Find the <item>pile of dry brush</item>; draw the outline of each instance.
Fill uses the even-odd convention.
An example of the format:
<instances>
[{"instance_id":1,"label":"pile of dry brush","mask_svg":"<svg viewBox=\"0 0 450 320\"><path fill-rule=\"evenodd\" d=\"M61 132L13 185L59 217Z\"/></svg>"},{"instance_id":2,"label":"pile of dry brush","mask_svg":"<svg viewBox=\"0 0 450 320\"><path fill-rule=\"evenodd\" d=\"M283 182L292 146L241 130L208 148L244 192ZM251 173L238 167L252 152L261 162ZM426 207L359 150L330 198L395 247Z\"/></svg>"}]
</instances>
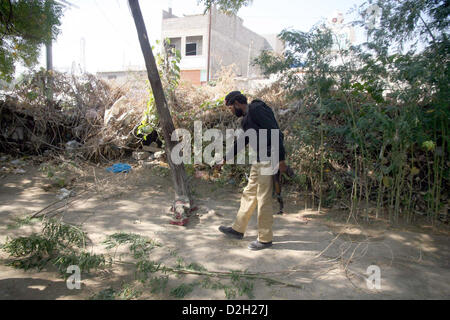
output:
<instances>
[{"instance_id":1,"label":"pile of dry brush","mask_svg":"<svg viewBox=\"0 0 450 320\"><path fill-rule=\"evenodd\" d=\"M0 92L0 152L18 155L54 153L74 151L85 159L97 162L113 160L128 154L153 141L144 141L143 137L137 135L137 129L145 115L149 100L149 85L145 78L131 75L123 82L106 82L90 74L75 76L55 72L51 74L42 71L25 75L11 90ZM197 87L187 82L181 82L175 93L170 108L176 128L193 129L194 121L203 121L204 129L213 128L224 129L238 127L240 121L232 116L227 107L223 106L223 99L228 92L237 89L232 68L224 68L214 86ZM269 93L259 98L267 98L276 108L282 105L282 97L277 101L277 94L272 94L273 89L268 89Z\"/></svg>"}]
</instances>

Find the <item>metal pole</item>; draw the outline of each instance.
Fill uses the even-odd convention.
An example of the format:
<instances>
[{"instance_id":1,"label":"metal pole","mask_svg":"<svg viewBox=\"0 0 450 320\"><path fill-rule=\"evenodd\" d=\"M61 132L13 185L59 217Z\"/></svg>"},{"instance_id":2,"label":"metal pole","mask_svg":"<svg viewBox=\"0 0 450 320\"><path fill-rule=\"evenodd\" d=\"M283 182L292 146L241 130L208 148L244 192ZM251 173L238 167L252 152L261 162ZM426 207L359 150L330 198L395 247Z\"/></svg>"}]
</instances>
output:
<instances>
[{"instance_id":1,"label":"metal pole","mask_svg":"<svg viewBox=\"0 0 450 320\"><path fill-rule=\"evenodd\" d=\"M211 43L212 17L212 7L210 7L209 12L209 21L208 40L208 50L207 69L207 83L209 83L210 79L210 65L211 57L210 59L211 51Z\"/></svg>"},{"instance_id":2,"label":"metal pole","mask_svg":"<svg viewBox=\"0 0 450 320\"><path fill-rule=\"evenodd\" d=\"M46 45L46 61L47 71L52 71L53 69L53 65L52 48L52 41L50 40Z\"/></svg>"},{"instance_id":3,"label":"metal pole","mask_svg":"<svg viewBox=\"0 0 450 320\"><path fill-rule=\"evenodd\" d=\"M247 69L247 77L249 80L250 74L251 58L251 53L253 44L253 40L252 40L249 46L248 62Z\"/></svg>"},{"instance_id":4,"label":"metal pole","mask_svg":"<svg viewBox=\"0 0 450 320\"><path fill-rule=\"evenodd\" d=\"M51 103L53 100L53 74L52 76L53 68L52 45L52 40L50 40L46 45L47 75L47 101Z\"/></svg>"}]
</instances>

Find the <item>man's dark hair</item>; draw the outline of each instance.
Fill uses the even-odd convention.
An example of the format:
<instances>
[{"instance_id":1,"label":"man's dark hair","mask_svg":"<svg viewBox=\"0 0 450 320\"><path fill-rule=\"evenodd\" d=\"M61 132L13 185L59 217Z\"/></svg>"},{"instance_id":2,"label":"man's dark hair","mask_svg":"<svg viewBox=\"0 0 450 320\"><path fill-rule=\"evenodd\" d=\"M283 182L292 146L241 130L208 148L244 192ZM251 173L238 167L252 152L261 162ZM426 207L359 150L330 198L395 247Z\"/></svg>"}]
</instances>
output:
<instances>
[{"instance_id":1,"label":"man's dark hair","mask_svg":"<svg viewBox=\"0 0 450 320\"><path fill-rule=\"evenodd\" d=\"M242 104L248 104L248 102L247 97L243 95L240 91L233 91L226 96L225 101L227 106L233 105L236 101Z\"/></svg>"}]
</instances>

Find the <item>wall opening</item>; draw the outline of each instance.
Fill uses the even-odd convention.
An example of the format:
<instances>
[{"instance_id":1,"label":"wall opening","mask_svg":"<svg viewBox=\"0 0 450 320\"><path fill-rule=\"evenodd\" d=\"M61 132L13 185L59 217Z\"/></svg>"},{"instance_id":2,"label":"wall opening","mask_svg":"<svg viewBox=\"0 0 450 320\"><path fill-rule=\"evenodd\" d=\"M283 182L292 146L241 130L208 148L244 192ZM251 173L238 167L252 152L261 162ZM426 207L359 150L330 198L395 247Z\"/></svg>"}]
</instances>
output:
<instances>
[{"instance_id":1,"label":"wall opening","mask_svg":"<svg viewBox=\"0 0 450 320\"><path fill-rule=\"evenodd\" d=\"M170 42L170 43L169 47L171 48L175 48L177 50L181 52L181 37L176 37L178 38L169 38Z\"/></svg>"},{"instance_id":2,"label":"wall opening","mask_svg":"<svg viewBox=\"0 0 450 320\"><path fill-rule=\"evenodd\" d=\"M202 55L203 45L203 37L201 36L196 36L192 37L186 37L186 56L200 56Z\"/></svg>"}]
</instances>

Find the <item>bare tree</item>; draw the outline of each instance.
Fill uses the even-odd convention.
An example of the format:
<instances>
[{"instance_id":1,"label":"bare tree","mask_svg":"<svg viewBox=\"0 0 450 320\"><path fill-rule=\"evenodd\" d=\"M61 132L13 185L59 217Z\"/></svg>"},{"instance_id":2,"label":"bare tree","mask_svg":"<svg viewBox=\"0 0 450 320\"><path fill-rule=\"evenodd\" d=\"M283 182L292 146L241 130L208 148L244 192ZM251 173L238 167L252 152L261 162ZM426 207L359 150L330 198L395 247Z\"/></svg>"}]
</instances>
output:
<instances>
[{"instance_id":1,"label":"bare tree","mask_svg":"<svg viewBox=\"0 0 450 320\"><path fill-rule=\"evenodd\" d=\"M167 102L162 84L154 57L138 0L129 0L129 5L135 22L140 44L143 54L149 79L155 100L156 107L158 113L163 134L165 141L165 146L167 157L171 171L177 200L181 200L184 199L189 200L189 205L192 204L191 196L186 177L185 169L183 164L175 165L172 161L170 156L172 150L176 143L171 140L171 136L175 129Z\"/></svg>"}]
</instances>

